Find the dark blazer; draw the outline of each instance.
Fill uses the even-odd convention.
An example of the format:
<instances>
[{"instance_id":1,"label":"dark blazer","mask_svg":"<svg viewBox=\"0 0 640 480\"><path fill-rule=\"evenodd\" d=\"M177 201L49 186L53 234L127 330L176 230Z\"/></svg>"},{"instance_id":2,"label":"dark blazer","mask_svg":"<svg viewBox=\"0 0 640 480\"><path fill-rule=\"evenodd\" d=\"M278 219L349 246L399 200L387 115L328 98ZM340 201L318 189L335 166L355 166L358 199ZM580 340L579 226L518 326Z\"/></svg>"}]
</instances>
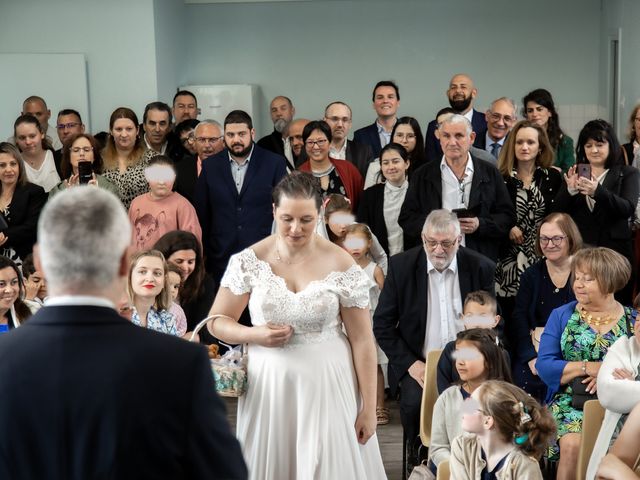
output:
<instances>
[{"instance_id":1,"label":"dark blazer","mask_svg":"<svg viewBox=\"0 0 640 480\"><path fill-rule=\"evenodd\" d=\"M441 159L443 154L439 141L435 136L435 132L437 128L437 120L432 120L428 125L425 137L425 149L428 162ZM485 114L474 109L472 117L472 128L476 135L474 142L475 147L484 149L485 137L487 127Z\"/></svg>"},{"instance_id":2,"label":"dark blazer","mask_svg":"<svg viewBox=\"0 0 640 480\"><path fill-rule=\"evenodd\" d=\"M355 165L358 169L363 179L366 177L367 170L370 162L374 160L373 152L369 145L359 143L348 140L345 153L345 159Z\"/></svg>"},{"instance_id":3,"label":"dark blazer","mask_svg":"<svg viewBox=\"0 0 640 480\"><path fill-rule=\"evenodd\" d=\"M265 136L258 140L257 144L264 149L282 156L284 156L284 146L282 134L274 130L271 134Z\"/></svg>"},{"instance_id":4,"label":"dark blazer","mask_svg":"<svg viewBox=\"0 0 640 480\"><path fill-rule=\"evenodd\" d=\"M479 228L472 234L465 235L466 246L483 254L495 261L497 260L501 242L506 239L509 231L516 222L515 209L510 199L502 177L496 167L484 161L472 156L474 171L468 205L468 209L475 212L479 220ZM420 244L420 233L427 215L433 210L442 208L442 186L440 160L429 163L417 170L411 180L399 217L399 222L410 245Z\"/></svg>"},{"instance_id":5,"label":"dark blazer","mask_svg":"<svg viewBox=\"0 0 640 480\"><path fill-rule=\"evenodd\" d=\"M195 205L202 230L203 245L207 269L217 283L221 279L231 255L238 252L271 234L273 218L271 193L273 188L286 173L284 157L272 153L254 144L240 194L232 177L229 157L227 149L207 159L203 164L201 174L196 185Z\"/></svg>"},{"instance_id":6,"label":"dark blazer","mask_svg":"<svg viewBox=\"0 0 640 480\"><path fill-rule=\"evenodd\" d=\"M388 272L373 319L374 324L373 328L376 340L389 359L389 385L395 387L397 383L407 372L410 366L417 360L425 361L423 351L426 329L428 284L427 263L426 253L420 245L390 258ZM468 293L482 289L494 294L494 285L495 263L482 255L464 247L460 247L457 254L458 273L462 303Z\"/></svg>"},{"instance_id":7,"label":"dark blazer","mask_svg":"<svg viewBox=\"0 0 640 480\"><path fill-rule=\"evenodd\" d=\"M382 147L379 136L378 129L376 122L374 120L374 123L362 128L355 131L353 137L354 142L370 146L373 154L373 158L379 157ZM366 170L363 176L363 178L366 174Z\"/></svg>"},{"instance_id":8,"label":"dark blazer","mask_svg":"<svg viewBox=\"0 0 640 480\"><path fill-rule=\"evenodd\" d=\"M175 164L176 178L174 185L174 190L183 196L193 204L195 203L195 191L198 178L197 171L197 156L187 155L179 162Z\"/></svg>"},{"instance_id":9,"label":"dark blazer","mask_svg":"<svg viewBox=\"0 0 640 480\"><path fill-rule=\"evenodd\" d=\"M637 204L640 191L640 171L634 167L618 165L610 168L602 184L597 186L594 197L596 201L593 212L588 209L585 196L579 193L573 196L569 194L565 181L557 194L554 209L570 215L577 225L586 244L611 248L629 259L634 266L631 223L629 219L633 217Z\"/></svg>"},{"instance_id":10,"label":"dark blazer","mask_svg":"<svg viewBox=\"0 0 640 480\"><path fill-rule=\"evenodd\" d=\"M633 142L629 142L622 145L623 153L623 158L625 158L625 163L629 165L632 165L634 157L633 148Z\"/></svg>"},{"instance_id":11,"label":"dark blazer","mask_svg":"<svg viewBox=\"0 0 640 480\"><path fill-rule=\"evenodd\" d=\"M37 239L37 225L40 213L46 202L48 197L44 190L40 186L27 182L25 185L16 187L10 206L10 215L5 219L9 227L3 232L8 239L2 247L7 248L13 248L22 260L30 253Z\"/></svg>"},{"instance_id":12,"label":"dark blazer","mask_svg":"<svg viewBox=\"0 0 640 480\"><path fill-rule=\"evenodd\" d=\"M160 478L183 479L223 478L228 479L246 479L247 473L240 448L227 423L224 405L215 393L210 363L204 348L177 338L138 327L120 317L113 309L95 306L46 306L20 327L0 337L0 391L3 407L0 411L0 478L58 479L63 480Z\"/></svg>"},{"instance_id":13,"label":"dark blazer","mask_svg":"<svg viewBox=\"0 0 640 480\"><path fill-rule=\"evenodd\" d=\"M388 237L388 233L384 216L384 184L377 184L370 187L364 191L361 197L357 213L357 221L368 225L373 233L377 238L384 251L389 255ZM404 250L408 250L409 246L405 236L404 241Z\"/></svg>"}]
</instances>

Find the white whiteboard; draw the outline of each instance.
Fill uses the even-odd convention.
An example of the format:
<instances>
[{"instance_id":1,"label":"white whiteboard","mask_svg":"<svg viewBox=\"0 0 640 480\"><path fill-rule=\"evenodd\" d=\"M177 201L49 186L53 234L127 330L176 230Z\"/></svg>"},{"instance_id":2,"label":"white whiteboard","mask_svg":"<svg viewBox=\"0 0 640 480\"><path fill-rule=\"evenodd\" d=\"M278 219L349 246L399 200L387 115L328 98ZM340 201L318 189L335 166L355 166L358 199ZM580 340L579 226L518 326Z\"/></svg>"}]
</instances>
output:
<instances>
[{"instance_id":1,"label":"white whiteboard","mask_svg":"<svg viewBox=\"0 0 640 480\"><path fill-rule=\"evenodd\" d=\"M50 125L54 127L58 111L65 108L72 108L78 111L81 115L87 131L91 132L86 62L84 54L0 54L1 85L0 92L0 142L13 135L13 123L22 111L22 101L33 94L44 98L51 112ZM47 132L51 136L57 135L56 130Z\"/></svg>"}]
</instances>

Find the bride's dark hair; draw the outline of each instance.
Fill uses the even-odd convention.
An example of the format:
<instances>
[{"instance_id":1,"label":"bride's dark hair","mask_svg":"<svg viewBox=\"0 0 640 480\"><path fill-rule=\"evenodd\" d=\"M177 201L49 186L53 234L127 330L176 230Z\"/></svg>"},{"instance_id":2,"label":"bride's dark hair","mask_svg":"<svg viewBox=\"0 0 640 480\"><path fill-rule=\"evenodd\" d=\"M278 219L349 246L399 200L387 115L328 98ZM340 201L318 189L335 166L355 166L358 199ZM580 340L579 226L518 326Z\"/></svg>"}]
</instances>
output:
<instances>
[{"instance_id":1,"label":"bride's dark hair","mask_svg":"<svg viewBox=\"0 0 640 480\"><path fill-rule=\"evenodd\" d=\"M315 201L316 207L319 211L322 204L322 196L318 179L309 173L297 171L293 171L281 179L279 183L274 188L272 194L272 199L275 206L278 207L283 196L290 198L311 199Z\"/></svg>"}]
</instances>

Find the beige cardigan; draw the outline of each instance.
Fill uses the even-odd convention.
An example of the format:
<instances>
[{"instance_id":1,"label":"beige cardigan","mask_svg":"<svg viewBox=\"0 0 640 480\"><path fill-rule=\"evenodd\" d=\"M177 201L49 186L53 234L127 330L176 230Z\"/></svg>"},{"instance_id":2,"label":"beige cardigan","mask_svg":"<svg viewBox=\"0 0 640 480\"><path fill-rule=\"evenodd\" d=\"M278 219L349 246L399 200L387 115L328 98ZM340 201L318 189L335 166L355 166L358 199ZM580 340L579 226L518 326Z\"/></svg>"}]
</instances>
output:
<instances>
[{"instance_id":1,"label":"beige cardigan","mask_svg":"<svg viewBox=\"0 0 640 480\"><path fill-rule=\"evenodd\" d=\"M465 433L455 438L452 443L449 463L451 478L457 480L476 480L481 478L481 473L487 463L481 458L481 447L475 435ZM507 458L503 467L496 474L497 480L542 480L542 476L538 462L524 453L518 448L514 448Z\"/></svg>"}]
</instances>

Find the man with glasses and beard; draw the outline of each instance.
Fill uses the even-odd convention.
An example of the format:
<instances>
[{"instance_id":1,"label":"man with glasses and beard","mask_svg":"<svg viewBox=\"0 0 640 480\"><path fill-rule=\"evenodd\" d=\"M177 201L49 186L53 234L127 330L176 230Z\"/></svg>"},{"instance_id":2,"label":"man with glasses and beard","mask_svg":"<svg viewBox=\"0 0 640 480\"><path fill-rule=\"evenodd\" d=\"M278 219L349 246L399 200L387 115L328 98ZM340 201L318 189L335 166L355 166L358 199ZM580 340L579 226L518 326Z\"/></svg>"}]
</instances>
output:
<instances>
[{"instance_id":1,"label":"man with glasses and beard","mask_svg":"<svg viewBox=\"0 0 640 480\"><path fill-rule=\"evenodd\" d=\"M290 151L290 147L287 142L286 134L287 126L292 120L295 114L295 108L289 98L284 96L277 96L271 101L270 108L271 119L274 125L274 131L270 134L260 139L257 143L259 146L274 153L285 156L286 149Z\"/></svg>"},{"instance_id":2,"label":"man with glasses and beard","mask_svg":"<svg viewBox=\"0 0 640 480\"><path fill-rule=\"evenodd\" d=\"M474 146L480 148L484 148L483 143L487 127L485 114L474 109L473 105L478 92L470 76L463 74L456 74L451 79L448 90L446 92L451 108L457 113L464 116L471 122L472 128L476 135ZM438 125L435 119L428 124L427 131L425 135L425 148L427 157L427 161L438 160L441 158L443 153L439 141L435 135Z\"/></svg>"},{"instance_id":3,"label":"man with glasses and beard","mask_svg":"<svg viewBox=\"0 0 640 480\"><path fill-rule=\"evenodd\" d=\"M254 143L255 133L251 118L245 111L235 110L228 114L224 122L224 150L208 158L202 165L202 169L197 182L195 194L195 205L203 234L203 247L207 270L216 281L220 280L226 268L230 256L270 235L273 221L271 192L273 188L286 173L284 157L267 151ZM198 127L196 137L196 141L200 131Z\"/></svg>"}]
</instances>

